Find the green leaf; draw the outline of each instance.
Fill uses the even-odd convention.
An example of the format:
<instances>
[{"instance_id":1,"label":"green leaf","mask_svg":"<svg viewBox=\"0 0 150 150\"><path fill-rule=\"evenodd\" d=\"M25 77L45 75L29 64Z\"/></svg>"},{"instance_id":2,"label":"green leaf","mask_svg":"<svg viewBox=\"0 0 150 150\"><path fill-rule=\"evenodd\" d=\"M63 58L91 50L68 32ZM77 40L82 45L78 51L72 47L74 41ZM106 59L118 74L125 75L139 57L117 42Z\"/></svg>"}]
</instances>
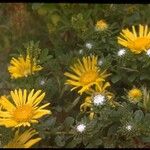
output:
<instances>
[{"instance_id":1,"label":"green leaf","mask_svg":"<svg viewBox=\"0 0 150 150\"><path fill-rule=\"evenodd\" d=\"M68 143L65 147L68 148L75 148L77 144L75 140L73 139L72 141Z\"/></svg>"},{"instance_id":2,"label":"green leaf","mask_svg":"<svg viewBox=\"0 0 150 150\"><path fill-rule=\"evenodd\" d=\"M117 131L118 127L119 126L115 124L111 126L108 130L107 136L113 136Z\"/></svg>"},{"instance_id":3,"label":"green leaf","mask_svg":"<svg viewBox=\"0 0 150 150\"><path fill-rule=\"evenodd\" d=\"M142 111L141 110L137 110L134 114L134 121L136 122L140 122L144 117L144 115Z\"/></svg>"},{"instance_id":4,"label":"green leaf","mask_svg":"<svg viewBox=\"0 0 150 150\"><path fill-rule=\"evenodd\" d=\"M56 144L60 147L63 147L65 145L65 141L62 140L64 139L60 136L57 136L55 139Z\"/></svg>"},{"instance_id":5,"label":"green leaf","mask_svg":"<svg viewBox=\"0 0 150 150\"><path fill-rule=\"evenodd\" d=\"M142 141L146 143L150 143L150 136L148 137L142 137Z\"/></svg>"},{"instance_id":6,"label":"green leaf","mask_svg":"<svg viewBox=\"0 0 150 150\"><path fill-rule=\"evenodd\" d=\"M67 117L64 122L66 126L71 126L74 122L74 118L72 117Z\"/></svg>"},{"instance_id":7,"label":"green leaf","mask_svg":"<svg viewBox=\"0 0 150 150\"><path fill-rule=\"evenodd\" d=\"M149 79L150 79L150 78L149 74L145 73L143 73L142 75L141 73L140 80Z\"/></svg>"},{"instance_id":8,"label":"green leaf","mask_svg":"<svg viewBox=\"0 0 150 150\"><path fill-rule=\"evenodd\" d=\"M114 83L118 82L121 78L121 76L117 75L116 75L112 77L111 80L113 83Z\"/></svg>"},{"instance_id":9,"label":"green leaf","mask_svg":"<svg viewBox=\"0 0 150 150\"><path fill-rule=\"evenodd\" d=\"M137 75L133 74L129 76L128 79L131 83L132 82L136 79L136 76Z\"/></svg>"}]
</instances>

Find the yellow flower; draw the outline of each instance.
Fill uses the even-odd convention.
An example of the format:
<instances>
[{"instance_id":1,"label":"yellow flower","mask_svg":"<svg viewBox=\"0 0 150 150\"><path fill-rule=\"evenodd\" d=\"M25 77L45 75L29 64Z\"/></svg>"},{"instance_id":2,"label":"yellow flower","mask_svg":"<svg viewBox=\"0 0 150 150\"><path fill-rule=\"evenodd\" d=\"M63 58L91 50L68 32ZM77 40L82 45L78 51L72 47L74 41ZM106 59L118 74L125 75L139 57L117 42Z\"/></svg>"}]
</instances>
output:
<instances>
[{"instance_id":1,"label":"yellow flower","mask_svg":"<svg viewBox=\"0 0 150 150\"><path fill-rule=\"evenodd\" d=\"M139 25L139 33L137 34L136 30L135 32L135 28L136 27L132 26L132 32L127 29L122 30L122 33L119 34L123 37L118 37L118 43L125 47L129 48L133 53L138 54L142 52L143 51L147 51L150 47L150 32L148 32L148 27L146 24L145 27L141 25Z\"/></svg>"},{"instance_id":2,"label":"yellow flower","mask_svg":"<svg viewBox=\"0 0 150 150\"><path fill-rule=\"evenodd\" d=\"M84 101L80 106L80 110L81 112L85 112L90 113L89 116L90 120L92 120L94 118L95 114L93 110L93 100L95 96L100 94L101 95L105 96L111 106L113 106L118 105L116 104L118 103L113 101L114 95L113 93L107 91L106 88L110 87L110 83L108 82L104 83L100 83L97 85L96 85L94 89L92 88L89 89L86 93L90 95L91 96L87 96Z\"/></svg>"},{"instance_id":3,"label":"yellow flower","mask_svg":"<svg viewBox=\"0 0 150 150\"><path fill-rule=\"evenodd\" d=\"M90 93L88 94L92 95L92 100L93 98L93 97L100 94L105 96L109 104L114 107L120 104L118 104L118 103L114 101L114 94L108 91L107 88L110 87L110 83L108 82L104 82L106 83L99 83L98 86L97 84L93 90L91 87L87 93Z\"/></svg>"},{"instance_id":4,"label":"yellow flower","mask_svg":"<svg viewBox=\"0 0 150 150\"><path fill-rule=\"evenodd\" d=\"M88 96L87 98L86 96L84 103L83 102L80 106L80 111L82 112L83 110L83 112L87 111L87 109L92 107L93 105L92 104L92 100L90 96Z\"/></svg>"},{"instance_id":5,"label":"yellow flower","mask_svg":"<svg viewBox=\"0 0 150 150\"><path fill-rule=\"evenodd\" d=\"M142 95L142 94L141 90L137 88L135 88L131 89L128 93L128 96L129 100L133 102L137 102L141 99Z\"/></svg>"},{"instance_id":6,"label":"yellow flower","mask_svg":"<svg viewBox=\"0 0 150 150\"><path fill-rule=\"evenodd\" d=\"M96 29L100 31L103 31L107 29L108 28L108 24L104 21L106 20L100 20L98 21L97 21L96 25Z\"/></svg>"},{"instance_id":7,"label":"yellow flower","mask_svg":"<svg viewBox=\"0 0 150 150\"><path fill-rule=\"evenodd\" d=\"M97 66L97 56L89 56L87 57L83 57L82 62L78 59L78 62L72 66L70 67L74 73L65 72L67 73L63 74L71 79L68 79L65 84L68 84L73 86L75 87L71 89L71 91L77 88L81 87L81 89L77 92L80 94L81 94L86 91L93 85L95 85L106 80L104 79L111 74L106 74L106 70L102 72L100 72L100 70Z\"/></svg>"},{"instance_id":8,"label":"yellow flower","mask_svg":"<svg viewBox=\"0 0 150 150\"><path fill-rule=\"evenodd\" d=\"M96 92L97 93L102 93L106 92L106 90L109 86L110 88L110 83L109 82L105 82L105 83L102 82L98 84L94 87L94 90L92 87L88 89L90 90L87 91L87 93L92 94Z\"/></svg>"},{"instance_id":9,"label":"yellow flower","mask_svg":"<svg viewBox=\"0 0 150 150\"><path fill-rule=\"evenodd\" d=\"M80 106L80 111L83 112L87 111L88 109L90 110L86 113L89 113L89 118L91 121L94 117L94 113L95 114L92 110L93 104L92 105L92 100L91 96L87 96L89 97L86 97L84 103L83 102Z\"/></svg>"},{"instance_id":10,"label":"yellow flower","mask_svg":"<svg viewBox=\"0 0 150 150\"><path fill-rule=\"evenodd\" d=\"M19 134L19 130L17 130L14 137L8 144L3 147L5 148L29 148L41 140L41 138L40 138L31 139L33 136L37 134L37 133L36 131L32 129L28 129L28 130L24 132L21 134Z\"/></svg>"},{"instance_id":11,"label":"yellow flower","mask_svg":"<svg viewBox=\"0 0 150 150\"><path fill-rule=\"evenodd\" d=\"M19 56L17 59L13 57L10 62L10 66L8 68L9 73L11 74L11 78L16 78L27 77L29 75L33 74L38 71L42 69L43 68L39 65L36 65L35 59L31 59L29 55L27 55L25 60L23 57L24 56Z\"/></svg>"},{"instance_id":12,"label":"yellow flower","mask_svg":"<svg viewBox=\"0 0 150 150\"><path fill-rule=\"evenodd\" d=\"M24 90L18 89L20 90L15 90L10 92L11 98L13 99L9 100L4 96L1 96L0 99L0 104L2 107L0 111L0 125L3 125L7 127L13 127L26 126L30 126L30 123L38 123L37 119L42 117L42 116L47 114L51 114L51 112L50 110L42 109L44 108L50 104L50 103L45 104L41 106L38 106L39 104L43 99L45 95L45 93L42 93L41 95L41 90L38 90L34 95L34 88L27 96L27 91L25 88Z\"/></svg>"}]
</instances>

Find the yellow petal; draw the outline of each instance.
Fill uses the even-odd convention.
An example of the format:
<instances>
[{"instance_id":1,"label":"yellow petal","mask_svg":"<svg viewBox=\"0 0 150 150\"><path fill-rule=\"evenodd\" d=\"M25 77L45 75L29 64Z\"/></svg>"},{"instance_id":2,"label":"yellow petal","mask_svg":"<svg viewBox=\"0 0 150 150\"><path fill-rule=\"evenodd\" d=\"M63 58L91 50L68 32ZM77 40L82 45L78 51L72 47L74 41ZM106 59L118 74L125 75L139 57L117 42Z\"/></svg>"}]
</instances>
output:
<instances>
[{"instance_id":1,"label":"yellow petal","mask_svg":"<svg viewBox=\"0 0 150 150\"><path fill-rule=\"evenodd\" d=\"M16 108L15 107L6 97L2 96L0 99L0 104L8 111L12 111Z\"/></svg>"},{"instance_id":2,"label":"yellow petal","mask_svg":"<svg viewBox=\"0 0 150 150\"><path fill-rule=\"evenodd\" d=\"M33 145L41 140L41 138L35 138L37 139L32 139L28 141L25 145L25 148L29 148Z\"/></svg>"}]
</instances>

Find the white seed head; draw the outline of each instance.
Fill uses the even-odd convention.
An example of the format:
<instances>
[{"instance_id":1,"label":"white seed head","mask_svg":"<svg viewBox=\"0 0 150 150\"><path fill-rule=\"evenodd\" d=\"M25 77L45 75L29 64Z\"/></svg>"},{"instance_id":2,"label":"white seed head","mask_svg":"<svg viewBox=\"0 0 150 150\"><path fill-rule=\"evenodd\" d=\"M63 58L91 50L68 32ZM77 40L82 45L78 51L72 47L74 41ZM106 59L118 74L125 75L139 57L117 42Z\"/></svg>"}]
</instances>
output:
<instances>
[{"instance_id":1,"label":"white seed head","mask_svg":"<svg viewBox=\"0 0 150 150\"><path fill-rule=\"evenodd\" d=\"M148 49L149 50L145 53L150 57L150 49Z\"/></svg>"},{"instance_id":2,"label":"white seed head","mask_svg":"<svg viewBox=\"0 0 150 150\"><path fill-rule=\"evenodd\" d=\"M83 54L83 50L81 50L83 49L79 50L79 54Z\"/></svg>"},{"instance_id":3,"label":"white seed head","mask_svg":"<svg viewBox=\"0 0 150 150\"><path fill-rule=\"evenodd\" d=\"M81 133L85 130L86 126L83 124L79 124L81 125L78 125L76 129L77 129L77 131Z\"/></svg>"},{"instance_id":4,"label":"white seed head","mask_svg":"<svg viewBox=\"0 0 150 150\"><path fill-rule=\"evenodd\" d=\"M99 94L99 95L94 96L93 101L94 105L98 106L99 105L103 105L105 101L105 96Z\"/></svg>"},{"instance_id":5,"label":"white seed head","mask_svg":"<svg viewBox=\"0 0 150 150\"><path fill-rule=\"evenodd\" d=\"M118 56L121 56L125 55L126 51L125 49L120 49L118 52Z\"/></svg>"},{"instance_id":6,"label":"white seed head","mask_svg":"<svg viewBox=\"0 0 150 150\"><path fill-rule=\"evenodd\" d=\"M127 125L126 128L126 129L130 131L132 128L132 126L131 125Z\"/></svg>"},{"instance_id":7,"label":"white seed head","mask_svg":"<svg viewBox=\"0 0 150 150\"><path fill-rule=\"evenodd\" d=\"M40 82L40 85L44 85L45 83L44 79L43 81L42 79Z\"/></svg>"},{"instance_id":8,"label":"white seed head","mask_svg":"<svg viewBox=\"0 0 150 150\"><path fill-rule=\"evenodd\" d=\"M98 64L100 67L103 63L103 61L101 60L100 61L99 59Z\"/></svg>"},{"instance_id":9,"label":"white seed head","mask_svg":"<svg viewBox=\"0 0 150 150\"><path fill-rule=\"evenodd\" d=\"M86 47L89 49L91 49L93 45L90 43L86 43Z\"/></svg>"}]
</instances>

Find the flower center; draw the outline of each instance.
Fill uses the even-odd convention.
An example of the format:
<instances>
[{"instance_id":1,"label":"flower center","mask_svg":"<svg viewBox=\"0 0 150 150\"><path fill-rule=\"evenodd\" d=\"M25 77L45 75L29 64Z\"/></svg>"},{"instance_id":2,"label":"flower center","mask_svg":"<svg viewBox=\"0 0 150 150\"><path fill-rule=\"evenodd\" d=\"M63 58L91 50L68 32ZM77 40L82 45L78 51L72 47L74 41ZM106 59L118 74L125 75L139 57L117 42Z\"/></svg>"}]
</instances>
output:
<instances>
[{"instance_id":1,"label":"flower center","mask_svg":"<svg viewBox=\"0 0 150 150\"><path fill-rule=\"evenodd\" d=\"M135 98L140 96L140 93L137 91L133 91L132 96L132 97L136 97Z\"/></svg>"},{"instance_id":2,"label":"flower center","mask_svg":"<svg viewBox=\"0 0 150 150\"><path fill-rule=\"evenodd\" d=\"M29 76L27 75L31 74L31 70L30 69L26 69L25 71L24 69L24 76Z\"/></svg>"},{"instance_id":3,"label":"flower center","mask_svg":"<svg viewBox=\"0 0 150 150\"><path fill-rule=\"evenodd\" d=\"M33 115L33 108L32 107L28 105L23 105L25 106L18 107L13 113L14 119L18 122L25 122L30 120L30 119Z\"/></svg>"},{"instance_id":4,"label":"flower center","mask_svg":"<svg viewBox=\"0 0 150 150\"><path fill-rule=\"evenodd\" d=\"M80 82L84 85L86 85L95 81L97 77L97 73L94 71L87 71L89 72L85 72L81 77Z\"/></svg>"},{"instance_id":5,"label":"flower center","mask_svg":"<svg viewBox=\"0 0 150 150\"><path fill-rule=\"evenodd\" d=\"M139 98L143 95L142 94L141 91L136 89L134 90L132 90L129 94L129 96L132 98L136 98L134 99Z\"/></svg>"},{"instance_id":6,"label":"flower center","mask_svg":"<svg viewBox=\"0 0 150 150\"><path fill-rule=\"evenodd\" d=\"M131 47L136 50L140 51L145 50L149 48L150 48L150 39L146 37L142 37L138 38L134 41L132 45L129 44L129 47Z\"/></svg>"},{"instance_id":7,"label":"flower center","mask_svg":"<svg viewBox=\"0 0 150 150\"><path fill-rule=\"evenodd\" d=\"M96 27L101 30L103 30L107 28L107 24L103 21L99 21L98 23L97 21Z\"/></svg>"}]
</instances>

